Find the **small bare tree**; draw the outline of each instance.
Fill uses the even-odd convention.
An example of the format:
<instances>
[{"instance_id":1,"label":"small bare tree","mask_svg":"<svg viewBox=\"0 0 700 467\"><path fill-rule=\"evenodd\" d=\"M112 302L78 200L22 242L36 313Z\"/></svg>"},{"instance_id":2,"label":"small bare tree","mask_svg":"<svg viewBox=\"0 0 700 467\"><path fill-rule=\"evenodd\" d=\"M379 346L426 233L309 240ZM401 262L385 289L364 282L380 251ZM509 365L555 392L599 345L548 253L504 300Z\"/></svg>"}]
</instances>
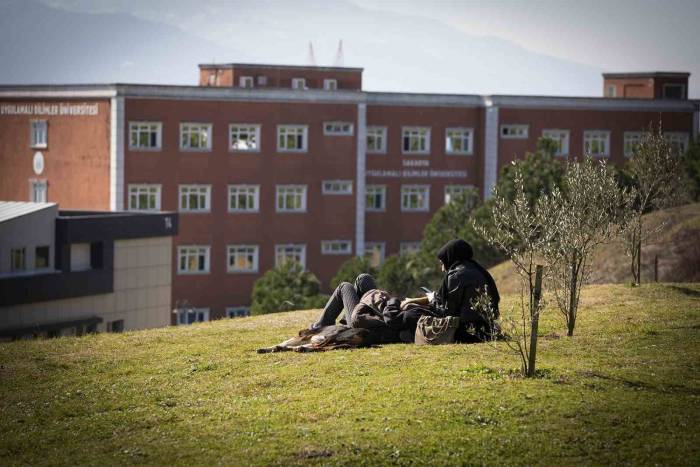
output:
<instances>
[{"instance_id":1,"label":"small bare tree","mask_svg":"<svg viewBox=\"0 0 700 467\"><path fill-rule=\"evenodd\" d=\"M596 161L588 155L581 161L568 162L564 177L562 190L554 189L552 195L547 201L548 205L547 210L559 221L550 225L554 230L551 246L546 250L550 267L550 283L558 308L565 316L568 336L573 336L577 317L581 289L590 279L592 255L599 245L613 240L620 235L626 220L626 211L627 195L619 186L612 171L608 170L605 161Z\"/></svg>"},{"instance_id":2,"label":"small bare tree","mask_svg":"<svg viewBox=\"0 0 700 467\"><path fill-rule=\"evenodd\" d=\"M521 298L519 306L508 316L503 316L501 320L502 331L508 336L506 344L519 355L524 375L530 377L535 375L538 321L543 305L541 298L541 289L543 266L537 264L540 259L547 257L546 251L550 244L553 230L549 227L552 221L557 222L546 210L548 200L544 195L533 204L528 201L524 187L523 175L516 161L514 169L515 195L512 203L496 188L494 192L494 198L492 210L493 222L487 225L474 225L475 229L492 245L502 250L514 265L521 279Z\"/></svg>"},{"instance_id":3,"label":"small bare tree","mask_svg":"<svg viewBox=\"0 0 700 467\"><path fill-rule=\"evenodd\" d=\"M631 270L634 284L638 286L641 282L641 257L642 245L648 241L650 237L662 229L665 222L644 225L642 216L652 210L665 208L673 204L682 197L685 184L681 157L677 150L667 142L663 134L661 124L655 129L650 126L649 131L645 132L632 157L628 164L628 170L633 180L632 200L631 205L632 219L624 235L624 241L627 255L631 257Z\"/></svg>"}]
</instances>

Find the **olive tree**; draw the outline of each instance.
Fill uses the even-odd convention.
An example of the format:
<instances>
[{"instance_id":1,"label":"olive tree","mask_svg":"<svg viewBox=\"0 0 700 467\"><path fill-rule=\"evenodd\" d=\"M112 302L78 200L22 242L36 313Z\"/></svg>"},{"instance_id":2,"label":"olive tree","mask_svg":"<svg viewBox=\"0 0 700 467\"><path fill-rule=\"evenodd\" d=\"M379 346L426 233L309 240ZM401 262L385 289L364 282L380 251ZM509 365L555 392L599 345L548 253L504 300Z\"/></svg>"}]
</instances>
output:
<instances>
[{"instance_id":1,"label":"olive tree","mask_svg":"<svg viewBox=\"0 0 700 467\"><path fill-rule=\"evenodd\" d=\"M547 196L543 195L535 200L529 199L525 187L524 174L517 161L512 166L514 193L510 196L505 195L497 186L494 190L491 224L475 224L475 228L490 244L504 252L513 264L521 280L521 300L509 316L504 316L501 320L501 325L508 338L505 343L520 357L523 374L529 377L535 376L538 324L540 315L544 304L541 298L541 287L543 271L543 265L538 263L544 258L548 257L547 250L550 246L554 230L550 228L551 224L557 221L547 209L549 201Z\"/></svg>"},{"instance_id":2,"label":"olive tree","mask_svg":"<svg viewBox=\"0 0 700 467\"><path fill-rule=\"evenodd\" d=\"M551 223L550 227L553 231L552 242L546 250L550 272L549 276L552 289L558 308L565 316L568 336L573 336L577 317L581 288L590 278L592 257L597 246L611 241L619 236L625 223L625 207L627 200L627 193L621 190L615 178L615 173L607 167L605 161L597 161L589 156L580 161L568 162L563 180L562 189L554 189L551 196L546 201L547 209L557 221Z\"/></svg>"},{"instance_id":3,"label":"olive tree","mask_svg":"<svg viewBox=\"0 0 700 467\"><path fill-rule=\"evenodd\" d=\"M663 227L664 222L652 224L643 222L642 216L647 212L669 206L683 196L685 184L681 155L665 140L660 124L656 129L650 127L649 131L645 131L628 164L627 170L632 180L631 222L625 232L624 239L627 254L631 257L631 270L634 284L638 286L641 282L641 253L643 244L647 242L649 238Z\"/></svg>"}]
</instances>

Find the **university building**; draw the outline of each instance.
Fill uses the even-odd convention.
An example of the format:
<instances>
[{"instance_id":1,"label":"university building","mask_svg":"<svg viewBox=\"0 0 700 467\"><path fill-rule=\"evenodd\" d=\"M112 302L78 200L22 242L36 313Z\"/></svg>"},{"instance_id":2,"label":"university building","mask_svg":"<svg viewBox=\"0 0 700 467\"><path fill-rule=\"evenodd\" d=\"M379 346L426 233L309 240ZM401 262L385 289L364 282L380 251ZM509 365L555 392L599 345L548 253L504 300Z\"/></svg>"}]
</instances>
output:
<instances>
[{"instance_id":1,"label":"university building","mask_svg":"<svg viewBox=\"0 0 700 467\"><path fill-rule=\"evenodd\" d=\"M198 86L171 86L128 84L33 86L0 86L0 200L52 202L71 210L138 211L178 211L180 227L172 242L172 305L188 303L199 311L171 318L178 324L247 314L253 282L276 264L289 258L297 259L326 285L342 263L353 255L370 255L376 263L391 255L417 249L426 222L452 196L471 186L487 198L502 166L534 149L540 136L556 140L561 158L589 153L620 165L632 154L643 130L660 122L671 143L684 148L699 131L700 101L688 100L688 73L605 74L601 97L418 94L362 91L362 68L235 64L201 65Z\"/></svg>"}]
</instances>

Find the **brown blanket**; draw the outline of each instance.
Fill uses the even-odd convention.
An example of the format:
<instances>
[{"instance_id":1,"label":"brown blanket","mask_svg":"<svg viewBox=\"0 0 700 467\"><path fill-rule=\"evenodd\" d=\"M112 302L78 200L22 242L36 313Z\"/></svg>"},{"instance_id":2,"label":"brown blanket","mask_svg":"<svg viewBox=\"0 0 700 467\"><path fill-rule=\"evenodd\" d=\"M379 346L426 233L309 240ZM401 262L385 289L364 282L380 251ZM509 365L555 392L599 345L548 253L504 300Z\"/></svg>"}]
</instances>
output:
<instances>
[{"instance_id":1,"label":"brown blanket","mask_svg":"<svg viewBox=\"0 0 700 467\"><path fill-rule=\"evenodd\" d=\"M373 345L370 341L370 330L361 328L353 328L341 325L324 326L314 331L307 329L299 331L298 335L273 346L259 349L256 351L259 353L266 353L290 351L303 352L313 352L330 350L342 348L352 348L367 347Z\"/></svg>"}]
</instances>

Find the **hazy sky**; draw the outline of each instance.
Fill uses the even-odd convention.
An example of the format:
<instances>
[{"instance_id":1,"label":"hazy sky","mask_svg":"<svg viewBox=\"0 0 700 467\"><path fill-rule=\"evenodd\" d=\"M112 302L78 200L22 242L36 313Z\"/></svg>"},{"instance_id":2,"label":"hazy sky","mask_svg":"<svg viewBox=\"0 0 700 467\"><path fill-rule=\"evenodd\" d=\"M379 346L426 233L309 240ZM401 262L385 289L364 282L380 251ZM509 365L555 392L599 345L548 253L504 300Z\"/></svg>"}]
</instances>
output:
<instances>
[{"instance_id":1,"label":"hazy sky","mask_svg":"<svg viewBox=\"0 0 700 467\"><path fill-rule=\"evenodd\" d=\"M449 0L427 1L405 0L41 0L45 4L80 13L120 13L151 22L163 23L229 51L222 57L204 52L201 61L244 61L305 64L308 41L313 41L318 65L331 65L338 39L344 39L346 66L365 66L365 80L371 90L412 90L438 92L511 93L539 93L597 95L602 93L601 71L691 71L690 97L700 98L700 0L589 0L495 1ZM188 76L180 81L189 82L195 77ZM124 79L117 75L104 80Z\"/></svg>"}]
</instances>

